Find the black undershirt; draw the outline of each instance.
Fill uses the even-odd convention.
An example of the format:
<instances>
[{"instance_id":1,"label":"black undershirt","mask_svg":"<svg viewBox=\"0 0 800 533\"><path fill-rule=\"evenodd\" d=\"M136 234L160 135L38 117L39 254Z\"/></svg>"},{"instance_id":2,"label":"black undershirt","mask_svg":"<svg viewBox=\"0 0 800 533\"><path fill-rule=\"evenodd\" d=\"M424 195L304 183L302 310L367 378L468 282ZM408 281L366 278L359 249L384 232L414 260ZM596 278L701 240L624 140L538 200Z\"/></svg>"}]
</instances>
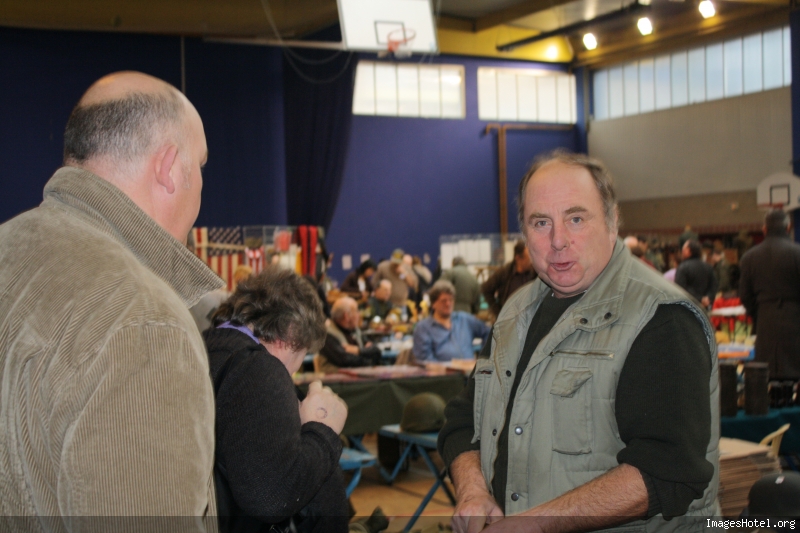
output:
<instances>
[{"instance_id":1,"label":"black undershirt","mask_svg":"<svg viewBox=\"0 0 800 533\"><path fill-rule=\"evenodd\" d=\"M649 502L648 517L661 513L666 517L682 515L693 500L701 496L713 474L713 467L704 457L710 437L711 416L708 397L711 363L708 345L702 326L692 312L683 305L660 305L655 314L633 342L619 377L616 394L616 418L621 440L627 445L617 455L618 462L630 464L640 470L648 492ZM461 452L480 449L480 442L470 443L474 432L474 379L470 379L468 385L461 394L449 402L446 411L446 423L440 433L439 450L448 467ZM506 426L518 384L538 342L552 327L566 308L579 297L573 297L569 303L551 296L543 301L532 321L520 359L506 416ZM503 509L508 465L507 427L504 427L499 444L492 489ZM489 342L479 357L489 357Z\"/></svg>"}]
</instances>

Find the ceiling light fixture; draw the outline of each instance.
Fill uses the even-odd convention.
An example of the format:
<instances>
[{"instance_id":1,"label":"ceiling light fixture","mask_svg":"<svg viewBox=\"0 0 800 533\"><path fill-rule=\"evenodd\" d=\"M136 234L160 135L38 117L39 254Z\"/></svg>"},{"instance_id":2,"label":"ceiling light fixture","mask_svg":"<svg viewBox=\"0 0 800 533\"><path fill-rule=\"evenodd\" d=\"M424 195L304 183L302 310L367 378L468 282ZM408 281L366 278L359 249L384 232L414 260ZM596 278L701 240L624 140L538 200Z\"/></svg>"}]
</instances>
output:
<instances>
[{"instance_id":1,"label":"ceiling light fixture","mask_svg":"<svg viewBox=\"0 0 800 533\"><path fill-rule=\"evenodd\" d=\"M583 37L583 43L587 50L593 50L597 48L597 40L595 36L591 33L586 33Z\"/></svg>"},{"instance_id":2,"label":"ceiling light fixture","mask_svg":"<svg viewBox=\"0 0 800 533\"><path fill-rule=\"evenodd\" d=\"M561 37L573 34L578 34L591 27L597 26L605 23L639 14L650 9L649 5L643 5L640 1L634 0L632 3L617 10L593 18L589 20L582 20L578 22L536 35L504 44L498 45L495 48L500 52L508 52L516 49L522 46L557 36Z\"/></svg>"},{"instance_id":3,"label":"ceiling light fixture","mask_svg":"<svg viewBox=\"0 0 800 533\"><path fill-rule=\"evenodd\" d=\"M699 10L703 18L707 19L714 16L716 13L715 7L711 0L703 0L699 5Z\"/></svg>"},{"instance_id":4,"label":"ceiling light fixture","mask_svg":"<svg viewBox=\"0 0 800 533\"><path fill-rule=\"evenodd\" d=\"M652 23L648 17L642 17L637 21L637 26L641 34L645 36L651 34L653 30Z\"/></svg>"}]
</instances>

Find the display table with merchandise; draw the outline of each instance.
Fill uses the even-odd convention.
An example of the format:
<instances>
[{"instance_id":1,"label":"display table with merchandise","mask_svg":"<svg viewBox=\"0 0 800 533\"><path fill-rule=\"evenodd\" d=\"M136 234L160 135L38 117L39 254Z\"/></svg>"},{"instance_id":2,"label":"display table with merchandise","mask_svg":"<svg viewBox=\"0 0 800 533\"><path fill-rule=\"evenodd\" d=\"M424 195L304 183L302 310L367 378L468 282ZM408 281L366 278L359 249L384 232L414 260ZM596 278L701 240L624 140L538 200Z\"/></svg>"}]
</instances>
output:
<instances>
[{"instance_id":1,"label":"display table with merchandise","mask_svg":"<svg viewBox=\"0 0 800 533\"><path fill-rule=\"evenodd\" d=\"M376 432L386 425L397 424L401 421L404 406L412 396L424 392L432 392L441 396L446 402L458 394L465 387L466 375L459 371L428 370L417 367L393 366L382 366L350 369L327 375L310 373L300 374L295 377L295 382L304 393L310 383L318 378L344 400L348 407L348 416L342 434L347 435L357 435Z\"/></svg>"}]
</instances>

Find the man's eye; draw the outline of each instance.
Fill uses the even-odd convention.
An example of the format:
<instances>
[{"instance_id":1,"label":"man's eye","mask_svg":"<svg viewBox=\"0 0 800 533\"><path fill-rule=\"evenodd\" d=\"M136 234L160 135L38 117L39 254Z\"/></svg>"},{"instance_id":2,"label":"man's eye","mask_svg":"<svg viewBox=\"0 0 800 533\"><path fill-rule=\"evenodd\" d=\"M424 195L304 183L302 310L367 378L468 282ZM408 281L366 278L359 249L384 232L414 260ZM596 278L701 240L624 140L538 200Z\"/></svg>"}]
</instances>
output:
<instances>
[{"instance_id":1,"label":"man's eye","mask_svg":"<svg viewBox=\"0 0 800 533\"><path fill-rule=\"evenodd\" d=\"M582 217L576 216L571 218L572 223L577 224L583 221Z\"/></svg>"},{"instance_id":2,"label":"man's eye","mask_svg":"<svg viewBox=\"0 0 800 533\"><path fill-rule=\"evenodd\" d=\"M547 222L546 220L539 220L534 222L534 227L542 227L546 226Z\"/></svg>"}]
</instances>

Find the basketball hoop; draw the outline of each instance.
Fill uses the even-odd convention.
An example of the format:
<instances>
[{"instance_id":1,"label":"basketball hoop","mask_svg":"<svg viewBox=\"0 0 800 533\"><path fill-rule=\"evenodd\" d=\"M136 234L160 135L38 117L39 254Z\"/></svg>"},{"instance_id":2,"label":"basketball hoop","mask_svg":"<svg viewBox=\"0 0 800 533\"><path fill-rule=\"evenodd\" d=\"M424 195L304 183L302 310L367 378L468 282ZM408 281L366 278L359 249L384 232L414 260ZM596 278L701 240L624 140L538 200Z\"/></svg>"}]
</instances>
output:
<instances>
[{"instance_id":1,"label":"basketball hoop","mask_svg":"<svg viewBox=\"0 0 800 533\"><path fill-rule=\"evenodd\" d=\"M411 52L409 44L416 36L416 31L409 28L401 27L390 32L387 36L387 49L389 53L393 54L395 58L407 58L411 56Z\"/></svg>"}]
</instances>

